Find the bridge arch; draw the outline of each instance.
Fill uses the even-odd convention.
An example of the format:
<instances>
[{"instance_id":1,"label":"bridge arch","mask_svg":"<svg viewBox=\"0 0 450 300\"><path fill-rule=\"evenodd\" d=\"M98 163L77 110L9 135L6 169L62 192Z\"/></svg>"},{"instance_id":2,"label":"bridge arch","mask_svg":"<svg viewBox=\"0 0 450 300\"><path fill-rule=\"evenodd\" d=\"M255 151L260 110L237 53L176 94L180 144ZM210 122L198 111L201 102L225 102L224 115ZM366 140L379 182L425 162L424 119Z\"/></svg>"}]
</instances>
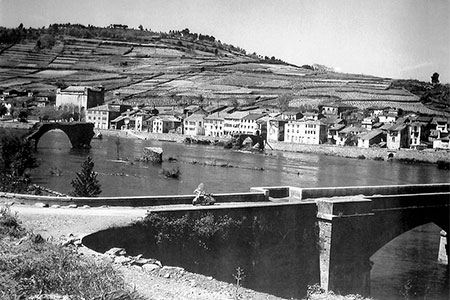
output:
<instances>
[{"instance_id":1,"label":"bridge arch","mask_svg":"<svg viewBox=\"0 0 450 300\"><path fill-rule=\"evenodd\" d=\"M72 147L77 149L84 148L90 148L90 143L94 135L94 123L78 122L55 122L43 123L39 122L34 125L27 134L25 138L29 140L34 140L35 144L35 147L37 147L39 140L43 135L49 131L53 130L58 129L64 132L68 137L71 143Z\"/></svg>"}]
</instances>

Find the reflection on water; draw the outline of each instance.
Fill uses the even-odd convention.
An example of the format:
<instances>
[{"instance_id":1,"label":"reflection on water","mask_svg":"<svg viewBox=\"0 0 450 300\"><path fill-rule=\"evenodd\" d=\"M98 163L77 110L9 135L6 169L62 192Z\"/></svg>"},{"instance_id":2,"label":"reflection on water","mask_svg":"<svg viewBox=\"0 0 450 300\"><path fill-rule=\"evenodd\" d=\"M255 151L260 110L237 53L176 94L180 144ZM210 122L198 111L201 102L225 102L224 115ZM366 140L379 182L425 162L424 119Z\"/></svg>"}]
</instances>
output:
<instances>
[{"instance_id":1,"label":"reflection on water","mask_svg":"<svg viewBox=\"0 0 450 300\"><path fill-rule=\"evenodd\" d=\"M132 163L121 163L113 162L117 157L115 137L106 137L102 140L93 140L91 150L72 150L68 139L62 132L54 131L44 135L39 142L37 154L42 164L31 173L34 182L64 193L71 191L70 182L87 156L91 156L95 163L95 171L99 173L98 178L102 186L102 196L192 194L200 182L204 183L207 190L213 192L246 192L253 186L266 186L287 185L305 187L404 184L448 182L450 172L437 169L436 165L418 164L408 164L392 162L352 159L298 153L272 152L268 155L242 153L216 147L131 139L121 139L120 157L129 158ZM375 298L384 299L449 299L448 276L445 267L436 264L439 229L429 225L406 233L379 250L373 257L374 265L372 271L372 293ZM150 164L132 161L142 155L142 149L147 146L163 147L163 164ZM179 167L181 174L180 180L166 179L161 173L162 168L172 168ZM50 171L53 167L62 170L61 176L50 176ZM204 166L214 164L219 165L227 164L231 167ZM167 162L168 157L176 158L177 162Z\"/></svg>"}]
</instances>

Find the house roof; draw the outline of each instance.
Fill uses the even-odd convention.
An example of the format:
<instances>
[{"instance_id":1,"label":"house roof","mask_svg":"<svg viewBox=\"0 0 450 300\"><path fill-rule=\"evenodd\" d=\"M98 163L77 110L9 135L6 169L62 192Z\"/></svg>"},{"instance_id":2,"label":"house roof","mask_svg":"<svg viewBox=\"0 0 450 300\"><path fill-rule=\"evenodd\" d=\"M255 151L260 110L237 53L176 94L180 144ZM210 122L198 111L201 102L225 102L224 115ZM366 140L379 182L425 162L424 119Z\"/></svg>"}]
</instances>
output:
<instances>
[{"instance_id":1,"label":"house roof","mask_svg":"<svg viewBox=\"0 0 450 300\"><path fill-rule=\"evenodd\" d=\"M205 116L206 115L200 114L193 114L188 117L184 119L186 120L189 121L200 121L204 120Z\"/></svg>"},{"instance_id":2,"label":"house roof","mask_svg":"<svg viewBox=\"0 0 450 300\"><path fill-rule=\"evenodd\" d=\"M346 127L339 132L340 133L346 134L349 133L354 132L359 133L367 131L365 128L353 126L349 126L347 127Z\"/></svg>"},{"instance_id":3,"label":"house roof","mask_svg":"<svg viewBox=\"0 0 450 300\"><path fill-rule=\"evenodd\" d=\"M395 124L388 129L390 131L401 131L407 127L407 125L405 124L401 124L397 123Z\"/></svg>"},{"instance_id":4,"label":"house roof","mask_svg":"<svg viewBox=\"0 0 450 300\"><path fill-rule=\"evenodd\" d=\"M216 113L214 113L204 118L206 120L224 120L224 115L225 117L226 113L220 112Z\"/></svg>"},{"instance_id":5,"label":"house roof","mask_svg":"<svg viewBox=\"0 0 450 300\"><path fill-rule=\"evenodd\" d=\"M373 130L371 131L362 133L358 136L363 140L370 140L380 135L384 134L384 132L380 130Z\"/></svg>"},{"instance_id":6,"label":"house roof","mask_svg":"<svg viewBox=\"0 0 450 300\"><path fill-rule=\"evenodd\" d=\"M252 120L254 121L259 119L265 116L265 114L253 114L251 113L241 119L246 120Z\"/></svg>"},{"instance_id":7,"label":"house roof","mask_svg":"<svg viewBox=\"0 0 450 300\"><path fill-rule=\"evenodd\" d=\"M243 118L249 114L248 112L244 111L237 111L235 112L234 112L225 116L224 118L227 119L232 119L239 120Z\"/></svg>"},{"instance_id":8,"label":"house roof","mask_svg":"<svg viewBox=\"0 0 450 300\"><path fill-rule=\"evenodd\" d=\"M94 107L89 108L88 111L101 111L116 112L120 112L120 106L114 105L104 104L106 105L102 105Z\"/></svg>"}]
</instances>

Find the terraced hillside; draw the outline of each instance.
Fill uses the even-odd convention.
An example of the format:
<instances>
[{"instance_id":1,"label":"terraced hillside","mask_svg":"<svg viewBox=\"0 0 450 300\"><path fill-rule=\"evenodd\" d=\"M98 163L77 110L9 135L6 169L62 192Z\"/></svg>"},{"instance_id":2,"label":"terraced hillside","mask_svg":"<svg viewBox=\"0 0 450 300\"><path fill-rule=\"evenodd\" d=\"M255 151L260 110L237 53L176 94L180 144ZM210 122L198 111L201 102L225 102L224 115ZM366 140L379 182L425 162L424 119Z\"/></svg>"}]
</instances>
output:
<instances>
[{"instance_id":1,"label":"terraced hillside","mask_svg":"<svg viewBox=\"0 0 450 300\"><path fill-rule=\"evenodd\" d=\"M53 47L46 49L37 49L35 40L27 40L14 44L2 45L0 52L0 90L12 88L39 91L56 90L57 86L66 85L103 85L107 91L105 100L114 100L118 99L134 103L143 103L149 105L170 105L182 103L229 104L279 106L281 102L277 99L283 94L291 107L311 108L324 103L337 102L361 108L376 106L388 106L410 111L438 115L450 115L450 107L434 111L420 102L420 97L399 86L391 85L392 79L362 75L344 74L298 67L261 58L255 55L245 55L239 52L216 47L214 42L193 40L156 35L142 42L130 42L101 39L84 39L65 36L57 40Z\"/></svg>"}]
</instances>

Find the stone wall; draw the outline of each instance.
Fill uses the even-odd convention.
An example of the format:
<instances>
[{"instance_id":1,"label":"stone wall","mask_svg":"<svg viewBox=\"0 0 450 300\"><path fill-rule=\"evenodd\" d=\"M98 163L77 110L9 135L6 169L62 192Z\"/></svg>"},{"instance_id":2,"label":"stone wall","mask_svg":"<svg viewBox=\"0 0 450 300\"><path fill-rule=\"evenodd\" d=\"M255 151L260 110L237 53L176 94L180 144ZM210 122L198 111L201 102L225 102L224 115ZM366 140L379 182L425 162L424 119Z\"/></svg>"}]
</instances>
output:
<instances>
[{"instance_id":1,"label":"stone wall","mask_svg":"<svg viewBox=\"0 0 450 300\"><path fill-rule=\"evenodd\" d=\"M346 146L326 145L310 145L282 142L269 142L270 147L266 147L267 150L271 148L274 150L294 152L309 153L344 157L388 160L391 153L392 159L410 161L435 163L439 160L450 161L450 151L429 149L425 150L412 150L406 149L394 150L390 150L386 148L362 148Z\"/></svg>"}]
</instances>

